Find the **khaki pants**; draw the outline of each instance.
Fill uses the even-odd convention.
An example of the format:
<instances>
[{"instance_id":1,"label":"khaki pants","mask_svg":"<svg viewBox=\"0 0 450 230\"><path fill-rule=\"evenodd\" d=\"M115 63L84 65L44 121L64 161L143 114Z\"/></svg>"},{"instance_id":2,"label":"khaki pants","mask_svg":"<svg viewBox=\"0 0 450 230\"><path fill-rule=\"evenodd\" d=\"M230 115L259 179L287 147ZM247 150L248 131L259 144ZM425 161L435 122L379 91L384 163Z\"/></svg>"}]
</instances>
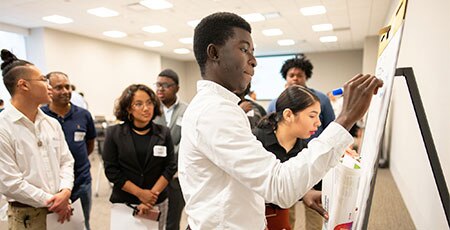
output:
<instances>
[{"instance_id":1,"label":"khaki pants","mask_svg":"<svg viewBox=\"0 0 450 230\"><path fill-rule=\"evenodd\" d=\"M20 230L24 229L29 230L46 230L46 220L48 211L47 208L20 207L16 207L9 205L7 215L8 213L8 230Z\"/></svg>"},{"instance_id":2,"label":"khaki pants","mask_svg":"<svg viewBox=\"0 0 450 230\"><path fill-rule=\"evenodd\" d=\"M295 203L297 204L290 208L290 217L291 227L292 225L294 230L321 230L322 228L323 222L324 220L322 216L312 209L308 207L305 206L302 201Z\"/></svg>"}]
</instances>

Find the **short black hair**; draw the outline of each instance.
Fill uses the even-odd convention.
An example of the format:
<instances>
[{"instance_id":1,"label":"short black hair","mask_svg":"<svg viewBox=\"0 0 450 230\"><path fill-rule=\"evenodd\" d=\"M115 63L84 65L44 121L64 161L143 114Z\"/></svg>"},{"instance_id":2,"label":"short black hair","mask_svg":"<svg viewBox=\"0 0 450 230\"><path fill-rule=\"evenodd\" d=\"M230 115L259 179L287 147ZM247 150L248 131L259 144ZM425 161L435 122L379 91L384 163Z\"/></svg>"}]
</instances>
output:
<instances>
[{"instance_id":1,"label":"short black hair","mask_svg":"<svg viewBox=\"0 0 450 230\"><path fill-rule=\"evenodd\" d=\"M164 70L160 72L158 76L167 77L173 80L176 84L177 86L179 83L179 78L177 73L171 69L164 69Z\"/></svg>"},{"instance_id":2,"label":"short black hair","mask_svg":"<svg viewBox=\"0 0 450 230\"><path fill-rule=\"evenodd\" d=\"M55 75L60 75L64 76L68 79L69 79L68 75L62 72L58 71L53 71L49 73L45 76L50 82L51 80L50 78Z\"/></svg>"},{"instance_id":3,"label":"short black hair","mask_svg":"<svg viewBox=\"0 0 450 230\"><path fill-rule=\"evenodd\" d=\"M160 106L160 102L153 90L151 90L148 86L141 84L132 84L123 91L121 96L117 99L114 111L114 114L118 120L126 122L132 122L133 118L128 111L131 106L136 91L140 90L145 91L149 95L152 102L154 106L153 116L151 122L156 117L162 114Z\"/></svg>"},{"instance_id":4,"label":"short black hair","mask_svg":"<svg viewBox=\"0 0 450 230\"><path fill-rule=\"evenodd\" d=\"M4 105L4 100L2 99L0 99L0 105Z\"/></svg>"},{"instance_id":5,"label":"short black hair","mask_svg":"<svg viewBox=\"0 0 450 230\"><path fill-rule=\"evenodd\" d=\"M300 58L298 58L298 57L286 60L283 65L280 71L281 74L284 79L286 79L287 73L291 68L298 68L305 72L306 78L307 79L311 78L312 74L313 66L311 62L305 57L304 56Z\"/></svg>"},{"instance_id":6,"label":"short black hair","mask_svg":"<svg viewBox=\"0 0 450 230\"><path fill-rule=\"evenodd\" d=\"M3 81L6 88L12 97L12 95L14 95L17 82L20 76L26 74L27 69L22 67L25 67L33 64L27 61L18 59L14 54L9 51L5 49L1 49L1 58L3 62L1 65L1 68L3 77Z\"/></svg>"},{"instance_id":7,"label":"short black hair","mask_svg":"<svg viewBox=\"0 0 450 230\"><path fill-rule=\"evenodd\" d=\"M226 12L217 12L206 17L202 19L200 23L196 27L194 33L194 39L193 47L195 56L200 68L201 74L203 76L205 72L205 66L207 59L207 48L209 44L224 45L229 38L234 36L233 28L237 27L245 30L251 33L251 28L250 24L237 14Z\"/></svg>"}]
</instances>

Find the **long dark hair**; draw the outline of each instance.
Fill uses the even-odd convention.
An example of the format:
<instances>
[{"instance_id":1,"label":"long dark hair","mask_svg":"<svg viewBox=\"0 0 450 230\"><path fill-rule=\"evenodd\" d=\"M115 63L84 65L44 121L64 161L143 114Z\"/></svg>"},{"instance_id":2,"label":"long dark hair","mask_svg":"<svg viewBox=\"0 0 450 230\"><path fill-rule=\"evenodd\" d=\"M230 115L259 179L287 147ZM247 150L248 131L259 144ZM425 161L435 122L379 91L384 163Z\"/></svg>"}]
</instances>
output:
<instances>
[{"instance_id":1,"label":"long dark hair","mask_svg":"<svg viewBox=\"0 0 450 230\"><path fill-rule=\"evenodd\" d=\"M132 84L125 89L122 93L120 97L117 99L114 111L114 115L115 115L117 119L126 122L132 122L133 118L131 116L128 111L131 106L132 101L136 91L141 90L145 92L149 95L152 102L154 106L153 116L152 117L152 121L156 117L161 115L160 103L155 94L148 86L141 84Z\"/></svg>"},{"instance_id":2,"label":"long dark hair","mask_svg":"<svg viewBox=\"0 0 450 230\"><path fill-rule=\"evenodd\" d=\"M320 103L320 99L310 90L302 86L294 85L287 88L281 93L276 102L276 111L262 118L257 127L260 128L271 128L276 131L279 122L283 119L283 111L286 109L290 109L294 113L300 112L312 105L316 102Z\"/></svg>"}]
</instances>

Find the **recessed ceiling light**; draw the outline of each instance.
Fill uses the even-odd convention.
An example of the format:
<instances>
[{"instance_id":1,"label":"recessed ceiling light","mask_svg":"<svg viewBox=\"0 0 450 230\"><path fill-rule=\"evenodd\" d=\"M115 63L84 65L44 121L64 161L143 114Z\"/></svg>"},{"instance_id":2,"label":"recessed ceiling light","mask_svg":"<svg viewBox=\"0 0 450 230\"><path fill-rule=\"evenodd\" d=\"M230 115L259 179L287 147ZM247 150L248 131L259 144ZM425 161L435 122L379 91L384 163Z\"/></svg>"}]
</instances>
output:
<instances>
[{"instance_id":1,"label":"recessed ceiling light","mask_svg":"<svg viewBox=\"0 0 450 230\"><path fill-rule=\"evenodd\" d=\"M193 44L193 38L191 37L185 37L187 38L183 38L179 39L179 43L180 42L184 44Z\"/></svg>"},{"instance_id":2,"label":"recessed ceiling light","mask_svg":"<svg viewBox=\"0 0 450 230\"><path fill-rule=\"evenodd\" d=\"M282 35L283 33L280 29L276 28L272 28L274 29L267 29L262 31L262 33L266 36L275 36Z\"/></svg>"},{"instance_id":3,"label":"recessed ceiling light","mask_svg":"<svg viewBox=\"0 0 450 230\"><path fill-rule=\"evenodd\" d=\"M167 31L167 29L166 28L159 25L153 25L151 26L143 27L142 30L150 33L162 33Z\"/></svg>"},{"instance_id":4,"label":"recessed ceiling light","mask_svg":"<svg viewBox=\"0 0 450 230\"><path fill-rule=\"evenodd\" d=\"M196 20L192 20L187 22L188 25L195 28L200 22L202 20L198 19Z\"/></svg>"},{"instance_id":5,"label":"recessed ceiling light","mask_svg":"<svg viewBox=\"0 0 450 230\"><path fill-rule=\"evenodd\" d=\"M190 53L190 50L189 50L185 48L176 48L178 49L174 49L173 52L179 54L186 54Z\"/></svg>"},{"instance_id":6,"label":"recessed ceiling light","mask_svg":"<svg viewBox=\"0 0 450 230\"><path fill-rule=\"evenodd\" d=\"M322 5L316 5L318 6L305 7L300 9L300 11L304 16L308 16L322 14L326 13L326 10L324 6Z\"/></svg>"},{"instance_id":7,"label":"recessed ceiling light","mask_svg":"<svg viewBox=\"0 0 450 230\"><path fill-rule=\"evenodd\" d=\"M316 32L325 31L329 31L333 30L333 28L332 24L317 24L319 25L314 25L312 26L312 30Z\"/></svg>"},{"instance_id":8,"label":"recessed ceiling light","mask_svg":"<svg viewBox=\"0 0 450 230\"><path fill-rule=\"evenodd\" d=\"M119 13L113 10L103 7L97 7L99 8L95 8L87 10L88 13L100 17L111 17L118 16L119 14Z\"/></svg>"},{"instance_id":9,"label":"recessed ceiling light","mask_svg":"<svg viewBox=\"0 0 450 230\"><path fill-rule=\"evenodd\" d=\"M116 31L114 30L112 31L107 31L103 32L103 35L114 38L120 38L125 37L128 35L125 33L120 31Z\"/></svg>"},{"instance_id":10,"label":"recessed ceiling light","mask_svg":"<svg viewBox=\"0 0 450 230\"><path fill-rule=\"evenodd\" d=\"M281 16L279 12L270 12L266 13L263 13L263 16L267 19L271 19L280 18Z\"/></svg>"},{"instance_id":11,"label":"recessed ceiling light","mask_svg":"<svg viewBox=\"0 0 450 230\"><path fill-rule=\"evenodd\" d=\"M265 18L262 14L258 13L253 13L249 14L242 15L240 16L246 20L246 21L251 22L255 22L264 21L265 19Z\"/></svg>"},{"instance_id":12,"label":"recessed ceiling light","mask_svg":"<svg viewBox=\"0 0 450 230\"><path fill-rule=\"evenodd\" d=\"M278 40L277 43L281 46L290 46L295 44L295 41L291 39L285 39L281 40Z\"/></svg>"},{"instance_id":13,"label":"recessed ceiling light","mask_svg":"<svg viewBox=\"0 0 450 230\"><path fill-rule=\"evenodd\" d=\"M144 44L145 46L152 47L160 47L164 45L165 44L159 41L145 41Z\"/></svg>"},{"instance_id":14,"label":"recessed ceiling light","mask_svg":"<svg viewBox=\"0 0 450 230\"><path fill-rule=\"evenodd\" d=\"M155 10L159 10L163 9L172 8L173 6L174 5L169 2L164 0L144 0L139 2L139 4L140 4L151 9Z\"/></svg>"},{"instance_id":15,"label":"recessed ceiling light","mask_svg":"<svg viewBox=\"0 0 450 230\"><path fill-rule=\"evenodd\" d=\"M322 43L335 42L337 41L337 37L335 36L324 36L320 37L320 40Z\"/></svg>"},{"instance_id":16,"label":"recessed ceiling light","mask_svg":"<svg viewBox=\"0 0 450 230\"><path fill-rule=\"evenodd\" d=\"M53 15L49 16L46 16L42 18L45 22L46 21L58 24L63 24L72 23L73 21L73 19L66 17L58 15Z\"/></svg>"}]
</instances>

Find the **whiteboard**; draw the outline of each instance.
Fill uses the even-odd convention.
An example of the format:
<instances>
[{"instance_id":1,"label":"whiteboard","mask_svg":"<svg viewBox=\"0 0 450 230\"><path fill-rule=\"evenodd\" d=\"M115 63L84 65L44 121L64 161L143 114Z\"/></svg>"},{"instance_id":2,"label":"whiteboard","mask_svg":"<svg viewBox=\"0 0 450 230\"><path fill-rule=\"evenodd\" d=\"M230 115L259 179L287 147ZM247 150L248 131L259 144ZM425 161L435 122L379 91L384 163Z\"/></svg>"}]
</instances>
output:
<instances>
[{"instance_id":1,"label":"whiteboard","mask_svg":"<svg viewBox=\"0 0 450 230\"><path fill-rule=\"evenodd\" d=\"M362 141L360 152L361 158L361 176L359 186L356 206L357 210L355 223L356 229L363 229L366 222L366 213L370 211L367 206L369 206L371 201L370 199L378 163L378 154L380 150L381 139L384 131L390 99L392 91L398 55L399 53L403 27L403 23L401 23L396 32L385 47L381 47L383 52L379 55L377 62L375 75L384 81L384 85L373 98L368 111L367 119Z\"/></svg>"}]
</instances>

